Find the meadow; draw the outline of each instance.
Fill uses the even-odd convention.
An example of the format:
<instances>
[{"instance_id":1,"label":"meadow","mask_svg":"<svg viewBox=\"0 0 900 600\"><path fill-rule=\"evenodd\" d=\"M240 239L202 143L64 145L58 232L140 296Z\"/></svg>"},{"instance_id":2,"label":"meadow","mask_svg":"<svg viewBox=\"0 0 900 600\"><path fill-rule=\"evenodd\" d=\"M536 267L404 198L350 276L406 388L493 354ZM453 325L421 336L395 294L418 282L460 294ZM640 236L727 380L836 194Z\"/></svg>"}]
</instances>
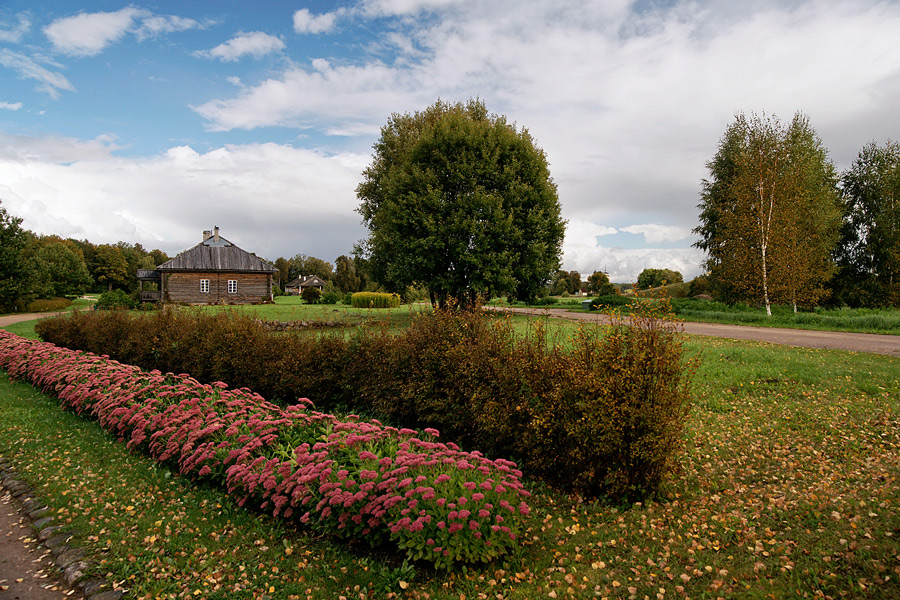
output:
<instances>
[{"instance_id":1,"label":"meadow","mask_svg":"<svg viewBox=\"0 0 900 600\"><path fill-rule=\"evenodd\" d=\"M690 355L700 359L681 469L652 501L621 507L558 493L533 480L525 482L532 495L527 534L517 552L491 564L442 572L420 563L405 563L388 551L337 543L293 525L237 506L224 492L194 483L142 455L129 452L95 423L62 411L56 401L0 374L0 454L11 459L55 511L56 518L79 532L84 545L100 559L94 570L138 598L454 598L829 598L895 598L900 596L900 360L888 357L692 337L685 342ZM399 320L410 318L405 307L394 312Z\"/></svg>"}]
</instances>

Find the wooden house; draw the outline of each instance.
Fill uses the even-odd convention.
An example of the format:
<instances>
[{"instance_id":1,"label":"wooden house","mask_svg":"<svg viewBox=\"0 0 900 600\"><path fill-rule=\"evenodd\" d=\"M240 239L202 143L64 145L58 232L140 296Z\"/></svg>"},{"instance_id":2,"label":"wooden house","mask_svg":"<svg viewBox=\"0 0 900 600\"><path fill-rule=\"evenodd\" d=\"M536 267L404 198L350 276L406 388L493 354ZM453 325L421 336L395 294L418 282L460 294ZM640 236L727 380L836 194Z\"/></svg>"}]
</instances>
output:
<instances>
[{"instance_id":1,"label":"wooden house","mask_svg":"<svg viewBox=\"0 0 900 600\"><path fill-rule=\"evenodd\" d=\"M138 270L142 301L160 301L168 303L207 304L252 304L273 301L272 284L276 267L240 248L219 234L219 227L211 231L204 231L201 243L152 270ZM158 290L144 291L144 282L156 283Z\"/></svg>"},{"instance_id":2,"label":"wooden house","mask_svg":"<svg viewBox=\"0 0 900 600\"><path fill-rule=\"evenodd\" d=\"M327 283L317 276L302 276L292 280L285 285L284 292L288 295L297 295L301 294L303 290L310 287L314 287L322 291Z\"/></svg>"}]
</instances>

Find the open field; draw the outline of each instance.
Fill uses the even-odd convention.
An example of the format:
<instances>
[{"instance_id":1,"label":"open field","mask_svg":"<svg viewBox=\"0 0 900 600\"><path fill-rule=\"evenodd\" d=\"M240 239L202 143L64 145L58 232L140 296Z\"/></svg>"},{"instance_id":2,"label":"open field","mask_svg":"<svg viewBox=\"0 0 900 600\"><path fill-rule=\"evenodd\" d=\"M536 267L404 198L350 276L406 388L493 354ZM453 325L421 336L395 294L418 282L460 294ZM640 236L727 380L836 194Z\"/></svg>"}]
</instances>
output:
<instances>
[{"instance_id":1,"label":"open field","mask_svg":"<svg viewBox=\"0 0 900 600\"><path fill-rule=\"evenodd\" d=\"M224 493L189 482L116 443L95 424L62 412L55 403L26 385L0 380L0 454L11 458L65 522L69 521L102 560L96 571L132 590L133 597L260 598L381 598L390 593L412 598L585 598L850 597L893 598L900 595L900 360L871 355L791 348L707 338L688 338L688 353L701 359L682 468L657 501L630 507L614 507L566 496L531 481L533 511L528 539L518 555L493 564L446 574L418 565L405 565L388 555L314 538L293 527L236 507Z\"/></svg>"}]
</instances>

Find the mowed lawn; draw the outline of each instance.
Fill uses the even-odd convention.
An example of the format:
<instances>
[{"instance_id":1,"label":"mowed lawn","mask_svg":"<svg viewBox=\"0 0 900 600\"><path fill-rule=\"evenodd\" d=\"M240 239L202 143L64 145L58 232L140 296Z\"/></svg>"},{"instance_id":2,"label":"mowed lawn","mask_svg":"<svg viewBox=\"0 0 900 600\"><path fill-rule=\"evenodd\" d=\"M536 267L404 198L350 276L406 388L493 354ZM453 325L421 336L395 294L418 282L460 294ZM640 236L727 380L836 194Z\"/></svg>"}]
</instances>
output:
<instances>
[{"instance_id":1,"label":"mowed lawn","mask_svg":"<svg viewBox=\"0 0 900 600\"><path fill-rule=\"evenodd\" d=\"M530 532L517 555L444 574L365 546L310 536L297 526L237 507L222 491L192 484L167 468L128 451L91 422L63 413L52 399L0 375L0 453L11 461L100 560L94 569L138 598L502 598L900 598L900 360L888 357L695 337L686 339L687 354L700 360L681 467L658 499L633 506L616 506L557 493L532 480Z\"/></svg>"}]
</instances>

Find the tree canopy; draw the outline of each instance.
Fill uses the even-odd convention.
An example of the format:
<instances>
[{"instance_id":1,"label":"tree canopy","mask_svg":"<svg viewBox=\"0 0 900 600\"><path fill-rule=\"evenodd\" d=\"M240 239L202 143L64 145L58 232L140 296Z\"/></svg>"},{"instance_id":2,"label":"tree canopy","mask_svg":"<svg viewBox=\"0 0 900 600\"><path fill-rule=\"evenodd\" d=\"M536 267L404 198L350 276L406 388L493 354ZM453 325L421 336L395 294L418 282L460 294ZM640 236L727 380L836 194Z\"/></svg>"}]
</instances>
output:
<instances>
[{"instance_id":1,"label":"tree canopy","mask_svg":"<svg viewBox=\"0 0 900 600\"><path fill-rule=\"evenodd\" d=\"M22 254L28 240L29 233L21 228L22 219L9 215L0 202L0 312L6 312L12 310L20 300L27 300L32 294L32 269Z\"/></svg>"},{"instance_id":2,"label":"tree canopy","mask_svg":"<svg viewBox=\"0 0 900 600\"><path fill-rule=\"evenodd\" d=\"M900 144L890 141L879 147L874 141L864 147L850 168L843 173L842 181L844 221L841 232L841 240L836 252L840 273L833 286L841 301L849 304L877 306L889 305L900 306Z\"/></svg>"},{"instance_id":3,"label":"tree canopy","mask_svg":"<svg viewBox=\"0 0 900 600\"><path fill-rule=\"evenodd\" d=\"M668 269L661 269L649 268L641 271L635 285L636 289L648 289L683 282L683 277L680 272Z\"/></svg>"},{"instance_id":4,"label":"tree canopy","mask_svg":"<svg viewBox=\"0 0 900 600\"><path fill-rule=\"evenodd\" d=\"M711 177L702 183L700 225L695 231L702 238L695 245L707 251L709 257L706 264L710 279L720 295L731 301L740 300L763 303L770 315L772 302L808 305L816 304L825 294L825 284L834 271L830 255L835 243L840 217L835 169L807 117L797 113L787 127L774 117L738 115L722 137L717 154L707 165Z\"/></svg>"},{"instance_id":5,"label":"tree canopy","mask_svg":"<svg viewBox=\"0 0 900 600\"><path fill-rule=\"evenodd\" d=\"M535 298L558 270L564 229L556 188L550 176L547 160L527 131L507 122L503 116L491 115L481 100L451 104L439 101L420 113L393 115L381 131L372 161L356 191L361 203L358 210L370 232L363 246L372 278L390 291L400 292L417 283L426 286L433 302L443 305L451 298L463 306L472 304L480 296L506 295L526 299Z\"/></svg>"},{"instance_id":6,"label":"tree canopy","mask_svg":"<svg viewBox=\"0 0 900 600\"><path fill-rule=\"evenodd\" d=\"M601 271L594 271L587 279L587 292L601 296L615 294L617 293L616 287L610 282L607 274Z\"/></svg>"}]
</instances>

